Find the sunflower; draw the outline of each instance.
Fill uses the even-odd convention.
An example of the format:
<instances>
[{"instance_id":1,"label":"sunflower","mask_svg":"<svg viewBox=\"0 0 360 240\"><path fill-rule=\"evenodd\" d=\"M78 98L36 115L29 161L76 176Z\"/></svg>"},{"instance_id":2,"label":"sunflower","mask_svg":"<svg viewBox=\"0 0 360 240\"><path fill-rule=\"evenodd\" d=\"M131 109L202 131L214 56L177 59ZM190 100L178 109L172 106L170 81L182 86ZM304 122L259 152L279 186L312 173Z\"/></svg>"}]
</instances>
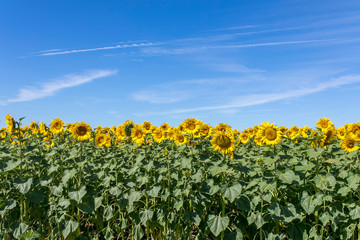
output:
<instances>
[{"instance_id":1,"label":"sunflower","mask_svg":"<svg viewBox=\"0 0 360 240\"><path fill-rule=\"evenodd\" d=\"M80 141L82 141L87 140L91 138L91 131L92 131L90 126L82 121L80 122L75 124L72 129L72 134L74 138Z\"/></svg>"},{"instance_id":2,"label":"sunflower","mask_svg":"<svg viewBox=\"0 0 360 240\"><path fill-rule=\"evenodd\" d=\"M96 134L95 140L95 144L100 147L105 145L106 143L107 137L106 135L102 133L97 133L99 134Z\"/></svg>"},{"instance_id":3,"label":"sunflower","mask_svg":"<svg viewBox=\"0 0 360 240\"><path fill-rule=\"evenodd\" d=\"M116 129L115 134L117 138L117 142L120 142L122 140L126 137L125 126L123 125L119 125Z\"/></svg>"},{"instance_id":4,"label":"sunflower","mask_svg":"<svg viewBox=\"0 0 360 240\"><path fill-rule=\"evenodd\" d=\"M190 133L188 134L193 134L197 132L198 131L200 127L199 123L196 119L192 118L186 118L188 119L184 120L183 124L185 132Z\"/></svg>"},{"instance_id":5,"label":"sunflower","mask_svg":"<svg viewBox=\"0 0 360 240\"><path fill-rule=\"evenodd\" d=\"M356 140L350 137L346 137L341 141L340 145L342 149L343 147L344 151L348 152L357 151L359 148L359 146L355 145L357 142Z\"/></svg>"},{"instance_id":6,"label":"sunflower","mask_svg":"<svg viewBox=\"0 0 360 240\"><path fill-rule=\"evenodd\" d=\"M200 125L200 135L203 137L207 138L211 136L211 125L204 123Z\"/></svg>"},{"instance_id":7,"label":"sunflower","mask_svg":"<svg viewBox=\"0 0 360 240\"><path fill-rule=\"evenodd\" d=\"M240 139L239 143L241 142L242 144L246 144L249 140L250 138L248 134L249 133L243 132L241 134L240 132L239 139Z\"/></svg>"},{"instance_id":8,"label":"sunflower","mask_svg":"<svg viewBox=\"0 0 360 240\"><path fill-rule=\"evenodd\" d=\"M356 137L360 132L360 125L357 121L357 123L354 123L350 124L348 128L349 130L348 129L349 134L352 138L356 138Z\"/></svg>"},{"instance_id":9,"label":"sunflower","mask_svg":"<svg viewBox=\"0 0 360 240\"><path fill-rule=\"evenodd\" d=\"M232 134L227 132L217 131L212 137L211 143L214 148L215 151L219 151L225 154L229 154L232 159L233 157L233 152L235 148L234 139L234 138Z\"/></svg>"},{"instance_id":10,"label":"sunflower","mask_svg":"<svg viewBox=\"0 0 360 240\"><path fill-rule=\"evenodd\" d=\"M47 126L45 125L46 124L41 121L40 126L40 133L44 135L46 135L48 130Z\"/></svg>"},{"instance_id":11,"label":"sunflower","mask_svg":"<svg viewBox=\"0 0 360 240\"><path fill-rule=\"evenodd\" d=\"M0 129L0 139L2 139L6 138L7 135L6 128L4 127Z\"/></svg>"},{"instance_id":12,"label":"sunflower","mask_svg":"<svg viewBox=\"0 0 360 240\"><path fill-rule=\"evenodd\" d=\"M182 123L178 125L177 129L179 133L185 134L186 133L184 124Z\"/></svg>"},{"instance_id":13,"label":"sunflower","mask_svg":"<svg viewBox=\"0 0 360 240\"><path fill-rule=\"evenodd\" d=\"M137 143L139 145L137 146L141 146L144 142L145 138L145 132L143 130L141 125L135 125L132 129L131 137L133 141Z\"/></svg>"},{"instance_id":14,"label":"sunflower","mask_svg":"<svg viewBox=\"0 0 360 240\"><path fill-rule=\"evenodd\" d=\"M281 134L281 135L285 137L288 130L288 128L284 126L282 126L278 128Z\"/></svg>"},{"instance_id":15,"label":"sunflower","mask_svg":"<svg viewBox=\"0 0 360 240\"><path fill-rule=\"evenodd\" d=\"M29 124L31 125L29 126L32 133L33 134L37 134L39 131L39 127L37 123L33 121Z\"/></svg>"},{"instance_id":16,"label":"sunflower","mask_svg":"<svg viewBox=\"0 0 360 240\"><path fill-rule=\"evenodd\" d=\"M96 133L100 133L102 130L102 126L97 126L95 129L95 131Z\"/></svg>"},{"instance_id":17,"label":"sunflower","mask_svg":"<svg viewBox=\"0 0 360 240\"><path fill-rule=\"evenodd\" d=\"M261 141L267 145L274 145L278 144L281 140L281 135L282 137L280 130L276 127L278 126L274 126L274 123L270 124L269 122L262 122L260 128L258 132L258 135L261 136Z\"/></svg>"},{"instance_id":18,"label":"sunflower","mask_svg":"<svg viewBox=\"0 0 360 240\"><path fill-rule=\"evenodd\" d=\"M13 117L8 114L7 114L5 118L6 119L7 127L7 132L12 132L15 124L15 121Z\"/></svg>"},{"instance_id":19,"label":"sunflower","mask_svg":"<svg viewBox=\"0 0 360 240\"><path fill-rule=\"evenodd\" d=\"M61 119L57 118L53 120L50 125L50 131L55 134L59 134L59 133L63 132L64 127L64 123Z\"/></svg>"},{"instance_id":20,"label":"sunflower","mask_svg":"<svg viewBox=\"0 0 360 240\"><path fill-rule=\"evenodd\" d=\"M66 131L71 133L72 132L72 128L74 124L70 123L69 122L66 126L65 132Z\"/></svg>"},{"instance_id":21,"label":"sunflower","mask_svg":"<svg viewBox=\"0 0 360 240\"><path fill-rule=\"evenodd\" d=\"M160 128L156 128L153 132L152 135L154 140L158 143L159 143L163 140L165 139L165 132L163 132Z\"/></svg>"},{"instance_id":22,"label":"sunflower","mask_svg":"<svg viewBox=\"0 0 360 240\"><path fill-rule=\"evenodd\" d=\"M145 132L146 133L150 133L151 131L151 129L152 125L150 121L144 121L141 126L142 126L142 127Z\"/></svg>"},{"instance_id":23,"label":"sunflower","mask_svg":"<svg viewBox=\"0 0 360 240\"><path fill-rule=\"evenodd\" d=\"M159 127L163 132L167 132L170 127L170 125L166 122L164 123Z\"/></svg>"},{"instance_id":24,"label":"sunflower","mask_svg":"<svg viewBox=\"0 0 360 240\"><path fill-rule=\"evenodd\" d=\"M334 128L328 128L324 133L324 134L321 140L321 146L324 146L330 144L332 140L336 137L336 129Z\"/></svg>"},{"instance_id":25,"label":"sunflower","mask_svg":"<svg viewBox=\"0 0 360 240\"><path fill-rule=\"evenodd\" d=\"M302 127L304 128L300 128L299 133L302 137L307 138L308 138L310 133L311 133L310 128L307 126Z\"/></svg>"},{"instance_id":26,"label":"sunflower","mask_svg":"<svg viewBox=\"0 0 360 240\"><path fill-rule=\"evenodd\" d=\"M227 124L223 123L219 123L215 128L215 131L218 132L230 132L231 130L231 126Z\"/></svg>"},{"instance_id":27,"label":"sunflower","mask_svg":"<svg viewBox=\"0 0 360 240\"><path fill-rule=\"evenodd\" d=\"M337 137L341 140L343 140L345 137L347 133L346 129L344 126L342 127L337 128L336 133Z\"/></svg>"},{"instance_id":28,"label":"sunflower","mask_svg":"<svg viewBox=\"0 0 360 240\"><path fill-rule=\"evenodd\" d=\"M292 126L287 132L288 137L293 140L297 138L300 134L300 128L296 126Z\"/></svg>"},{"instance_id":29,"label":"sunflower","mask_svg":"<svg viewBox=\"0 0 360 240\"><path fill-rule=\"evenodd\" d=\"M316 125L322 132L326 132L326 130L332 127L334 128L335 127L331 120L327 118L324 117L322 118L317 121Z\"/></svg>"},{"instance_id":30,"label":"sunflower","mask_svg":"<svg viewBox=\"0 0 360 240\"><path fill-rule=\"evenodd\" d=\"M171 127L170 129L169 127L166 137L167 139L174 140L176 133L177 133L177 129L175 127Z\"/></svg>"},{"instance_id":31,"label":"sunflower","mask_svg":"<svg viewBox=\"0 0 360 240\"><path fill-rule=\"evenodd\" d=\"M180 146L188 142L188 140L186 136L178 132L178 133L175 134L174 139L175 145L176 143L179 147Z\"/></svg>"}]
</instances>

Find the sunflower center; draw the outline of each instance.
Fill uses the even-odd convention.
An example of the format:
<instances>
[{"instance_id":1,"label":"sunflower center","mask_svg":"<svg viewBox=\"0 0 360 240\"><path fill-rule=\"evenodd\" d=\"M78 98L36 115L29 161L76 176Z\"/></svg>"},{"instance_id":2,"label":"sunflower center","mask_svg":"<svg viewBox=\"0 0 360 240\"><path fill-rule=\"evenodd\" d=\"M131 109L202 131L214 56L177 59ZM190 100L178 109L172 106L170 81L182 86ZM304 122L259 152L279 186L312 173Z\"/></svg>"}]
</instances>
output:
<instances>
[{"instance_id":1,"label":"sunflower center","mask_svg":"<svg viewBox=\"0 0 360 240\"><path fill-rule=\"evenodd\" d=\"M98 141L100 142L98 143L102 143L106 140L105 139L104 137L100 137Z\"/></svg>"},{"instance_id":2,"label":"sunflower center","mask_svg":"<svg viewBox=\"0 0 360 240\"><path fill-rule=\"evenodd\" d=\"M354 147L354 142L352 141L348 141L347 144L347 148L351 148L350 149Z\"/></svg>"},{"instance_id":3,"label":"sunflower center","mask_svg":"<svg viewBox=\"0 0 360 240\"><path fill-rule=\"evenodd\" d=\"M194 130L195 129L195 125L192 123L191 122L188 126L189 131L190 130Z\"/></svg>"},{"instance_id":4,"label":"sunflower center","mask_svg":"<svg viewBox=\"0 0 360 240\"><path fill-rule=\"evenodd\" d=\"M276 139L277 135L276 131L272 128L266 128L265 133L265 137L269 140L271 141Z\"/></svg>"},{"instance_id":5,"label":"sunflower center","mask_svg":"<svg viewBox=\"0 0 360 240\"><path fill-rule=\"evenodd\" d=\"M138 138L142 138L143 134L141 132L137 132L136 137Z\"/></svg>"},{"instance_id":6,"label":"sunflower center","mask_svg":"<svg viewBox=\"0 0 360 240\"><path fill-rule=\"evenodd\" d=\"M182 135L178 137L178 141L180 142L184 142L184 135L183 137Z\"/></svg>"},{"instance_id":7,"label":"sunflower center","mask_svg":"<svg viewBox=\"0 0 360 240\"><path fill-rule=\"evenodd\" d=\"M321 124L322 128L327 128L328 127L328 123L326 122L322 122Z\"/></svg>"},{"instance_id":8,"label":"sunflower center","mask_svg":"<svg viewBox=\"0 0 360 240\"><path fill-rule=\"evenodd\" d=\"M218 143L216 144L222 148L229 148L231 146L231 142L230 138L224 135L220 135L217 139L216 143Z\"/></svg>"},{"instance_id":9,"label":"sunflower center","mask_svg":"<svg viewBox=\"0 0 360 240\"><path fill-rule=\"evenodd\" d=\"M84 126L79 126L77 129L77 131L78 135L82 136L86 135L87 131L87 128Z\"/></svg>"}]
</instances>

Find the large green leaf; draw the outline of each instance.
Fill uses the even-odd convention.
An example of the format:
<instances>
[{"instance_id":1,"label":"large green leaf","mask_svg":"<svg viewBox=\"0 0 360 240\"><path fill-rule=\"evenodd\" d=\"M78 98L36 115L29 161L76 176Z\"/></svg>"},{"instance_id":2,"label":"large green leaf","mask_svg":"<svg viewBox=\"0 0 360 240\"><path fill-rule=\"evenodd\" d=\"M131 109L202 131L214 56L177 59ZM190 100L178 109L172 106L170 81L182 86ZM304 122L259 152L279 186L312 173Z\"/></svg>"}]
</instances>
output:
<instances>
[{"instance_id":1,"label":"large green leaf","mask_svg":"<svg viewBox=\"0 0 360 240\"><path fill-rule=\"evenodd\" d=\"M159 186L155 186L150 190L148 191L148 195L151 197L158 197L159 191L160 193L161 187Z\"/></svg>"},{"instance_id":2,"label":"large green leaf","mask_svg":"<svg viewBox=\"0 0 360 240\"><path fill-rule=\"evenodd\" d=\"M284 173L279 172L279 180L280 180L285 183L287 184L291 184L294 182L292 181L300 182L300 180L299 176L294 173L295 172L290 169L286 169Z\"/></svg>"},{"instance_id":3,"label":"large green leaf","mask_svg":"<svg viewBox=\"0 0 360 240\"><path fill-rule=\"evenodd\" d=\"M83 186L79 189L81 190L74 191L70 191L68 194L69 198L74 200L78 202L81 202L82 198L84 197L87 192L86 188L87 187Z\"/></svg>"},{"instance_id":4,"label":"large green leaf","mask_svg":"<svg viewBox=\"0 0 360 240\"><path fill-rule=\"evenodd\" d=\"M301 201L301 205L307 214L311 214L315 209L316 206L313 200L313 196L309 196L307 192L303 192L302 195Z\"/></svg>"},{"instance_id":5,"label":"large green leaf","mask_svg":"<svg viewBox=\"0 0 360 240\"><path fill-rule=\"evenodd\" d=\"M221 191L224 197L226 198L231 202L232 202L239 196L240 196L242 189L242 187L240 183L236 183L232 186L230 187L229 188L227 184L222 185L221 187Z\"/></svg>"},{"instance_id":6,"label":"large green leaf","mask_svg":"<svg viewBox=\"0 0 360 240\"><path fill-rule=\"evenodd\" d=\"M18 222L20 223L16 223L11 226L11 229L15 238L20 239L21 235L23 235L27 230L29 226L27 223L23 222Z\"/></svg>"},{"instance_id":7,"label":"large green leaf","mask_svg":"<svg viewBox=\"0 0 360 240\"><path fill-rule=\"evenodd\" d=\"M223 217L215 215L209 215L207 223L212 233L216 236L217 236L226 229L229 224L229 217L227 216L223 216Z\"/></svg>"},{"instance_id":8,"label":"large green leaf","mask_svg":"<svg viewBox=\"0 0 360 240\"><path fill-rule=\"evenodd\" d=\"M16 181L14 184L17 190L18 189L20 192L21 193L25 195L30 189L32 185L33 179L31 178L29 178L25 181Z\"/></svg>"},{"instance_id":9,"label":"large green leaf","mask_svg":"<svg viewBox=\"0 0 360 240\"><path fill-rule=\"evenodd\" d=\"M140 220L142 224L146 225L146 222L149 220L151 220L154 214L154 212L153 211L149 209L145 209L145 210L140 211Z\"/></svg>"},{"instance_id":10,"label":"large green leaf","mask_svg":"<svg viewBox=\"0 0 360 240\"><path fill-rule=\"evenodd\" d=\"M110 220L113 216L113 209L111 205L109 207L108 205L105 209L104 214L103 212L103 216L107 221Z\"/></svg>"},{"instance_id":11,"label":"large green leaf","mask_svg":"<svg viewBox=\"0 0 360 240\"><path fill-rule=\"evenodd\" d=\"M358 206L357 206L349 212L349 214L351 217L351 218L355 220L360 218L360 207Z\"/></svg>"},{"instance_id":12,"label":"large green leaf","mask_svg":"<svg viewBox=\"0 0 360 240\"><path fill-rule=\"evenodd\" d=\"M42 202L44 199L44 195L42 191L37 189L36 189L32 191L27 193L25 196L27 200L29 200L31 202Z\"/></svg>"},{"instance_id":13,"label":"large green leaf","mask_svg":"<svg viewBox=\"0 0 360 240\"><path fill-rule=\"evenodd\" d=\"M65 227L62 231L62 233L65 239L66 239L69 235L70 234L76 231L79 226L79 223L77 221L73 221L71 220L66 222Z\"/></svg>"}]
</instances>

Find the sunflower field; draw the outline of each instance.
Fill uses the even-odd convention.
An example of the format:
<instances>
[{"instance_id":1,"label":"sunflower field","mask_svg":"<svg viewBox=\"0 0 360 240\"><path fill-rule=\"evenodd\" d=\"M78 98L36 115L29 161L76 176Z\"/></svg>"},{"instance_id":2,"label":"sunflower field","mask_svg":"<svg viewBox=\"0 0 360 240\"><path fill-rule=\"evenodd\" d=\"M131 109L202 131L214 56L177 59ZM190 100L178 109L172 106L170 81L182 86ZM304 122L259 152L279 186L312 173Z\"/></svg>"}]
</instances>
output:
<instances>
[{"instance_id":1,"label":"sunflower field","mask_svg":"<svg viewBox=\"0 0 360 240\"><path fill-rule=\"evenodd\" d=\"M314 127L280 127L267 122L239 131L224 123L212 126L190 117L175 128L166 123L157 127L148 122L137 124L129 120L118 126L91 128L85 121L66 125L61 119L55 119L49 124L31 122L30 126L23 126L21 120L16 120L8 114L6 118L7 127L0 129L0 239L210 239L360 239L360 163L359 159L360 123L352 123L336 128L330 119L320 118Z\"/></svg>"}]
</instances>

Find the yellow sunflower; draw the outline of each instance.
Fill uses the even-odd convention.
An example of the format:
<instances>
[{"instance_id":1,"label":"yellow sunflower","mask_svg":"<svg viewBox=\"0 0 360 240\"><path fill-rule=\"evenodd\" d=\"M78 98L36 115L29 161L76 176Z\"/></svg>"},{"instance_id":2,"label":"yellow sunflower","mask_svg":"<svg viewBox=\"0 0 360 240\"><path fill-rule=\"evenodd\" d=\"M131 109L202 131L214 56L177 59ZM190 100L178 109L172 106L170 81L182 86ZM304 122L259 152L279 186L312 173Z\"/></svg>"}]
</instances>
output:
<instances>
[{"instance_id":1,"label":"yellow sunflower","mask_svg":"<svg viewBox=\"0 0 360 240\"><path fill-rule=\"evenodd\" d=\"M74 124L70 123L69 122L66 126L65 132L66 131L71 133L72 132L72 128Z\"/></svg>"},{"instance_id":2,"label":"yellow sunflower","mask_svg":"<svg viewBox=\"0 0 360 240\"><path fill-rule=\"evenodd\" d=\"M166 136L167 139L174 140L175 136L177 132L177 129L174 127L170 127L172 128L169 128L167 133Z\"/></svg>"},{"instance_id":3,"label":"yellow sunflower","mask_svg":"<svg viewBox=\"0 0 360 240\"><path fill-rule=\"evenodd\" d=\"M63 132L64 127L64 123L61 119L57 118L53 120L50 125L50 131L55 134L59 134L59 133Z\"/></svg>"},{"instance_id":4,"label":"yellow sunflower","mask_svg":"<svg viewBox=\"0 0 360 240\"><path fill-rule=\"evenodd\" d=\"M344 148L344 151L348 152L357 151L359 148L359 146L355 145L357 142L356 140L350 137L346 137L341 141L340 145L343 150Z\"/></svg>"},{"instance_id":5,"label":"yellow sunflower","mask_svg":"<svg viewBox=\"0 0 360 240\"><path fill-rule=\"evenodd\" d=\"M288 137L293 140L297 138L300 134L300 128L296 126L292 126L287 132Z\"/></svg>"},{"instance_id":6,"label":"yellow sunflower","mask_svg":"<svg viewBox=\"0 0 360 240\"><path fill-rule=\"evenodd\" d=\"M40 133L44 135L46 135L48 130L47 126L45 125L46 124L41 121L40 126Z\"/></svg>"},{"instance_id":7,"label":"yellow sunflower","mask_svg":"<svg viewBox=\"0 0 360 240\"><path fill-rule=\"evenodd\" d=\"M212 129L211 125L204 123L200 125L200 135L203 137L207 138L211 136L211 127Z\"/></svg>"},{"instance_id":8,"label":"yellow sunflower","mask_svg":"<svg viewBox=\"0 0 360 240\"><path fill-rule=\"evenodd\" d=\"M5 118L6 119L7 127L7 132L12 132L15 124L14 118L8 114L7 114Z\"/></svg>"},{"instance_id":9,"label":"yellow sunflower","mask_svg":"<svg viewBox=\"0 0 360 240\"><path fill-rule=\"evenodd\" d=\"M278 128L281 134L281 135L285 137L288 130L288 128L284 126L282 126Z\"/></svg>"},{"instance_id":10,"label":"yellow sunflower","mask_svg":"<svg viewBox=\"0 0 360 240\"><path fill-rule=\"evenodd\" d=\"M336 137L336 129L334 128L328 128L324 133L322 138L321 141L321 146L325 147L323 146L330 144L332 140Z\"/></svg>"},{"instance_id":11,"label":"yellow sunflower","mask_svg":"<svg viewBox=\"0 0 360 240\"><path fill-rule=\"evenodd\" d=\"M188 139L182 134L178 132L178 133L175 134L174 139L175 144L179 145L180 146L188 142Z\"/></svg>"},{"instance_id":12,"label":"yellow sunflower","mask_svg":"<svg viewBox=\"0 0 360 240\"><path fill-rule=\"evenodd\" d=\"M152 123L149 121L144 121L141 126L142 126L142 127L145 132L146 133L150 133L151 131Z\"/></svg>"},{"instance_id":13,"label":"yellow sunflower","mask_svg":"<svg viewBox=\"0 0 360 240\"><path fill-rule=\"evenodd\" d=\"M72 129L72 134L74 138L80 141L84 141L90 139L91 137L91 127L87 124L82 121L80 122L75 124Z\"/></svg>"},{"instance_id":14,"label":"yellow sunflower","mask_svg":"<svg viewBox=\"0 0 360 240\"><path fill-rule=\"evenodd\" d=\"M343 125L342 127L337 128L336 133L337 137L341 140L344 139L347 133L346 129Z\"/></svg>"},{"instance_id":15,"label":"yellow sunflower","mask_svg":"<svg viewBox=\"0 0 360 240\"><path fill-rule=\"evenodd\" d=\"M144 143L145 139L145 131L144 133L143 129L141 125L135 125L132 129L131 137L133 141L137 143L139 145L137 146L141 146Z\"/></svg>"},{"instance_id":16,"label":"yellow sunflower","mask_svg":"<svg viewBox=\"0 0 360 240\"><path fill-rule=\"evenodd\" d=\"M213 147L215 151L217 151L221 152L225 154L229 154L232 159L233 157L233 152L235 148L234 138L232 134L227 132L219 131L212 136L211 142Z\"/></svg>"},{"instance_id":17,"label":"yellow sunflower","mask_svg":"<svg viewBox=\"0 0 360 240\"><path fill-rule=\"evenodd\" d=\"M259 136L261 136L262 140L262 142L266 144L267 145L274 145L278 144L281 140L282 135L281 134L280 130L276 127L278 126L274 126L274 123L270 124L269 122L265 122L261 123L261 126L258 132Z\"/></svg>"},{"instance_id":18,"label":"yellow sunflower","mask_svg":"<svg viewBox=\"0 0 360 240\"><path fill-rule=\"evenodd\" d=\"M100 147L105 145L107 140L107 136L106 135L102 133L97 133L99 134L96 134L95 140L95 144Z\"/></svg>"},{"instance_id":19,"label":"yellow sunflower","mask_svg":"<svg viewBox=\"0 0 360 240\"><path fill-rule=\"evenodd\" d=\"M185 133L186 132L190 134L192 134L196 133L199 129L199 123L196 119L192 118L188 118L182 123L183 125Z\"/></svg>"},{"instance_id":20,"label":"yellow sunflower","mask_svg":"<svg viewBox=\"0 0 360 240\"><path fill-rule=\"evenodd\" d=\"M300 128L299 133L302 137L307 138L308 138L310 133L311 133L310 128L307 126L303 126L305 127Z\"/></svg>"},{"instance_id":21,"label":"yellow sunflower","mask_svg":"<svg viewBox=\"0 0 360 240\"><path fill-rule=\"evenodd\" d=\"M348 129L349 129L348 131L349 135L353 138L357 138L355 137L359 134L357 133L360 133L360 125L357 121L357 123L354 123L350 124Z\"/></svg>"},{"instance_id":22,"label":"yellow sunflower","mask_svg":"<svg viewBox=\"0 0 360 240\"><path fill-rule=\"evenodd\" d=\"M155 142L159 143L165 139L165 132L163 132L160 128L156 128L153 132L152 134L154 141L157 141Z\"/></svg>"},{"instance_id":23,"label":"yellow sunflower","mask_svg":"<svg viewBox=\"0 0 360 240\"><path fill-rule=\"evenodd\" d=\"M170 127L170 125L166 122L164 123L159 127L163 132L167 132Z\"/></svg>"},{"instance_id":24,"label":"yellow sunflower","mask_svg":"<svg viewBox=\"0 0 360 240\"><path fill-rule=\"evenodd\" d=\"M33 121L29 124L31 125L29 126L32 133L33 134L37 134L39 131L39 127L37 123Z\"/></svg>"},{"instance_id":25,"label":"yellow sunflower","mask_svg":"<svg viewBox=\"0 0 360 240\"><path fill-rule=\"evenodd\" d=\"M6 128L4 127L0 129L0 139L2 139L6 138L7 135Z\"/></svg>"},{"instance_id":26,"label":"yellow sunflower","mask_svg":"<svg viewBox=\"0 0 360 240\"><path fill-rule=\"evenodd\" d=\"M321 118L317 121L316 125L322 132L326 132L326 130L330 128L334 128L335 127L331 120L327 118L323 117L324 118Z\"/></svg>"},{"instance_id":27,"label":"yellow sunflower","mask_svg":"<svg viewBox=\"0 0 360 240\"><path fill-rule=\"evenodd\" d=\"M248 134L249 133L243 132L239 135L240 142L238 143L242 142L240 143L245 144L249 141L250 138Z\"/></svg>"},{"instance_id":28,"label":"yellow sunflower","mask_svg":"<svg viewBox=\"0 0 360 240\"><path fill-rule=\"evenodd\" d=\"M215 128L215 131L218 132L230 132L231 130L231 126L227 124L223 123L219 123Z\"/></svg>"}]
</instances>

